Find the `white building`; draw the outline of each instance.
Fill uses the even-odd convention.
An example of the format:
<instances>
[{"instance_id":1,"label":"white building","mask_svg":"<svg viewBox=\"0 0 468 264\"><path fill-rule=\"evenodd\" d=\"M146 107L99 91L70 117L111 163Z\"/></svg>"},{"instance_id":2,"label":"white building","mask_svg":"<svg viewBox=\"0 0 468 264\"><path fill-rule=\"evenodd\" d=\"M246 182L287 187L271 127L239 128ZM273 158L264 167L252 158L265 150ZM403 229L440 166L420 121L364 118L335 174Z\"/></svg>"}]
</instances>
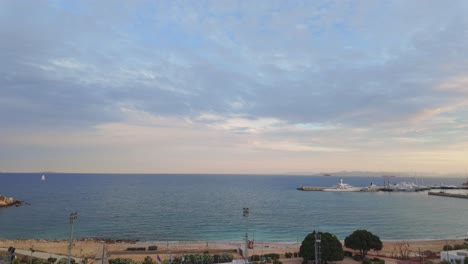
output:
<instances>
[{"instance_id":1,"label":"white building","mask_svg":"<svg viewBox=\"0 0 468 264\"><path fill-rule=\"evenodd\" d=\"M462 261L460 262L463 263L465 257L468 257L468 250L466 249L462 249L464 250L460 250L442 251L440 253L440 259L443 260L448 261L452 263L456 263L456 260Z\"/></svg>"}]
</instances>

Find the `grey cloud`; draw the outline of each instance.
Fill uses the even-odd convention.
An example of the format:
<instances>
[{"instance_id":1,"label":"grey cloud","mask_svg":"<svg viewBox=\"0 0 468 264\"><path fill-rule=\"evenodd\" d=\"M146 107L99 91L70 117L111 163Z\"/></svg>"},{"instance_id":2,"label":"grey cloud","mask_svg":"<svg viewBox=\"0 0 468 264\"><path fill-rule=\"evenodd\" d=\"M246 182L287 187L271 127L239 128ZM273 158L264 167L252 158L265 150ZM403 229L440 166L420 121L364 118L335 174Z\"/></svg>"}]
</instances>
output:
<instances>
[{"instance_id":1,"label":"grey cloud","mask_svg":"<svg viewBox=\"0 0 468 264\"><path fill-rule=\"evenodd\" d=\"M123 104L158 114L177 115L195 115L202 112L230 113L234 110L229 104L241 98L245 101L245 107L237 110L247 115L281 118L293 122L329 122L344 123L351 126L363 126L410 117L422 109L450 103L454 98L450 94L432 89L434 84L450 75L462 74L467 65L466 36L468 21L461 15L467 6L463 3L443 5L432 2L423 6L408 3L393 6L362 2L354 6L333 1L330 5L318 5L308 2L257 2L241 2L227 6L218 2L196 3L192 6L178 3L127 3L123 6L115 5L103 1L98 3L84 2L76 14L60 7L32 6L6 7L0 18L0 34L8 40L0 42L1 54L0 72L4 76L0 81L2 97L25 105L23 110L20 106L4 105L0 108L4 121L25 120L38 122L72 122L94 124L119 119L118 108ZM40 69L40 65L47 66L53 59L71 59L90 66L87 70L63 69L59 72L48 72ZM171 41L184 41L183 36L196 36L202 44L192 49L186 46L170 46ZM160 31L172 23L184 33L172 40ZM454 70L442 73L441 65L452 64ZM302 25L303 29L298 31L297 25Z\"/></svg>"}]
</instances>

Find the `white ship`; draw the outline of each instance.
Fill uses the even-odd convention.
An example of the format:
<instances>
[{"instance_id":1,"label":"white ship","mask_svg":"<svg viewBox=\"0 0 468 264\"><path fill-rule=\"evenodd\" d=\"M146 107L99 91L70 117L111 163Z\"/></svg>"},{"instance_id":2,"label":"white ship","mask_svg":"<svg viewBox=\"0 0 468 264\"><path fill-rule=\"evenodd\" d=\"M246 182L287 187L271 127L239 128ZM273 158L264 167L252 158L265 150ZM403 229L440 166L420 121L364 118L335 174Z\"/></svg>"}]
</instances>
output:
<instances>
[{"instance_id":1,"label":"white ship","mask_svg":"<svg viewBox=\"0 0 468 264\"><path fill-rule=\"evenodd\" d=\"M343 179L340 179L340 182L332 187L323 189L323 191L338 192L358 192L362 190L362 188L360 187L355 187L348 184L343 183Z\"/></svg>"}]
</instances>

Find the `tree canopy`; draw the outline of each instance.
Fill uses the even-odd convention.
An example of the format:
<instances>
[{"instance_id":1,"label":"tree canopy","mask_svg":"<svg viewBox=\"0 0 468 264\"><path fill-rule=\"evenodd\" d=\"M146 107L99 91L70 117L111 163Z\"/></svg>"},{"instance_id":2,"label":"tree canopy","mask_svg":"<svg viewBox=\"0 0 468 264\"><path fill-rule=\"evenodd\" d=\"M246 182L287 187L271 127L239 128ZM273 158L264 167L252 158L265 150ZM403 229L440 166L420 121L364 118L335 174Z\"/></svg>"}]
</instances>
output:
<instances>
[{"instance_id":1,"label":"tree canopy","mask_svg":"<svg viewBox=\"0 0 468 264\"><path fill-rule=\"evenodd\" d=\"M345 238L345 246L354 250L359 250L361 256L364 257L366 256L369 250L382 250L383 245L379 237L366 230L355 230L352 234Z\"/></svg>"},{"instance_id":2,"label":"tree canopy","mask_svg":"<svg viewBox=\"0 0 468 264\"><path fill-rule=\"evenodd\" d=\"M318 232L321 236L321 261L339 261L344 258L344 254L341 243L335 235L325 232ZM316 230L305 237L301 245L300 250L301 255L305 261L314 260L315 258L315 236Z\"/></svg>"}]
</instances>

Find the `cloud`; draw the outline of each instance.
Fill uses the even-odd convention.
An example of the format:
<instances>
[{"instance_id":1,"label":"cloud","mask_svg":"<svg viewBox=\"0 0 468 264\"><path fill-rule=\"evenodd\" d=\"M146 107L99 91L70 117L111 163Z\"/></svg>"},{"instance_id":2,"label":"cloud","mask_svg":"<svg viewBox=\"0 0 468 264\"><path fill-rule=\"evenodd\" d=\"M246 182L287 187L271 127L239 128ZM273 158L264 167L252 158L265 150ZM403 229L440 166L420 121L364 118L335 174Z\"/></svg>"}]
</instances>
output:
<instances>
[{"instance_id":1,"label":"cloud","mask_svg":"<svg viewBox=\"0 0 468 264\"><path fill-rule=\"evenodd\" d=\"M463 76L458 76L449 78L440 83L438 87L439 89L452 91L463 95L464 94L468 93L468 75L461 75Z\"/></svg>"},{"instance_id":2,"label":"cloud","mask_svg":"<svg viewBox=\"0 0 468 264\"><path fill-rule=\"evenodd\" d=\"M120 141L144 147L144 139L155 143L173 142L171 135L193 149L204 147L191 141L205 142L207 146L213 146L203 134L210 135L234 149L240 146L239 153L261 152L264 157L283 151L305 154L299 160L307 160L309 153L340 153L403 149L408 144L424 152L467 140L463 132L468 122L467 82L468 54L468 4L464 1L439 2L430 0L423 5L416 2L369 2L347 3L340 1L319 2L283 1L232 2L206 1L189 3L144 1L115 4L108 1L71 3L67 1L51 1L27 4L16 1L5 1L0 4L0 125L5 144L11 147L28 144L43 147L72 144L67 136L87 146L118 145ZM51 127L65 134L61 141L59 136L49 131ZM26 129L39 132L34 136L22 132Z\"/></svg>"},{"instance_id":3,"label":"cloud","mask_svg":"<svg viewBox=\"0 0 468 264\"><path fill-rule=\"evenodd\" d=\"M263 142L255 141L250 143L257 148L268 149L277 151L296 152L347 152L352 151L351 149L335 148L331 147L311 146L300 144L296 142L290 142L286 141L280 142Z\"/></svg>"}]
</instances>

